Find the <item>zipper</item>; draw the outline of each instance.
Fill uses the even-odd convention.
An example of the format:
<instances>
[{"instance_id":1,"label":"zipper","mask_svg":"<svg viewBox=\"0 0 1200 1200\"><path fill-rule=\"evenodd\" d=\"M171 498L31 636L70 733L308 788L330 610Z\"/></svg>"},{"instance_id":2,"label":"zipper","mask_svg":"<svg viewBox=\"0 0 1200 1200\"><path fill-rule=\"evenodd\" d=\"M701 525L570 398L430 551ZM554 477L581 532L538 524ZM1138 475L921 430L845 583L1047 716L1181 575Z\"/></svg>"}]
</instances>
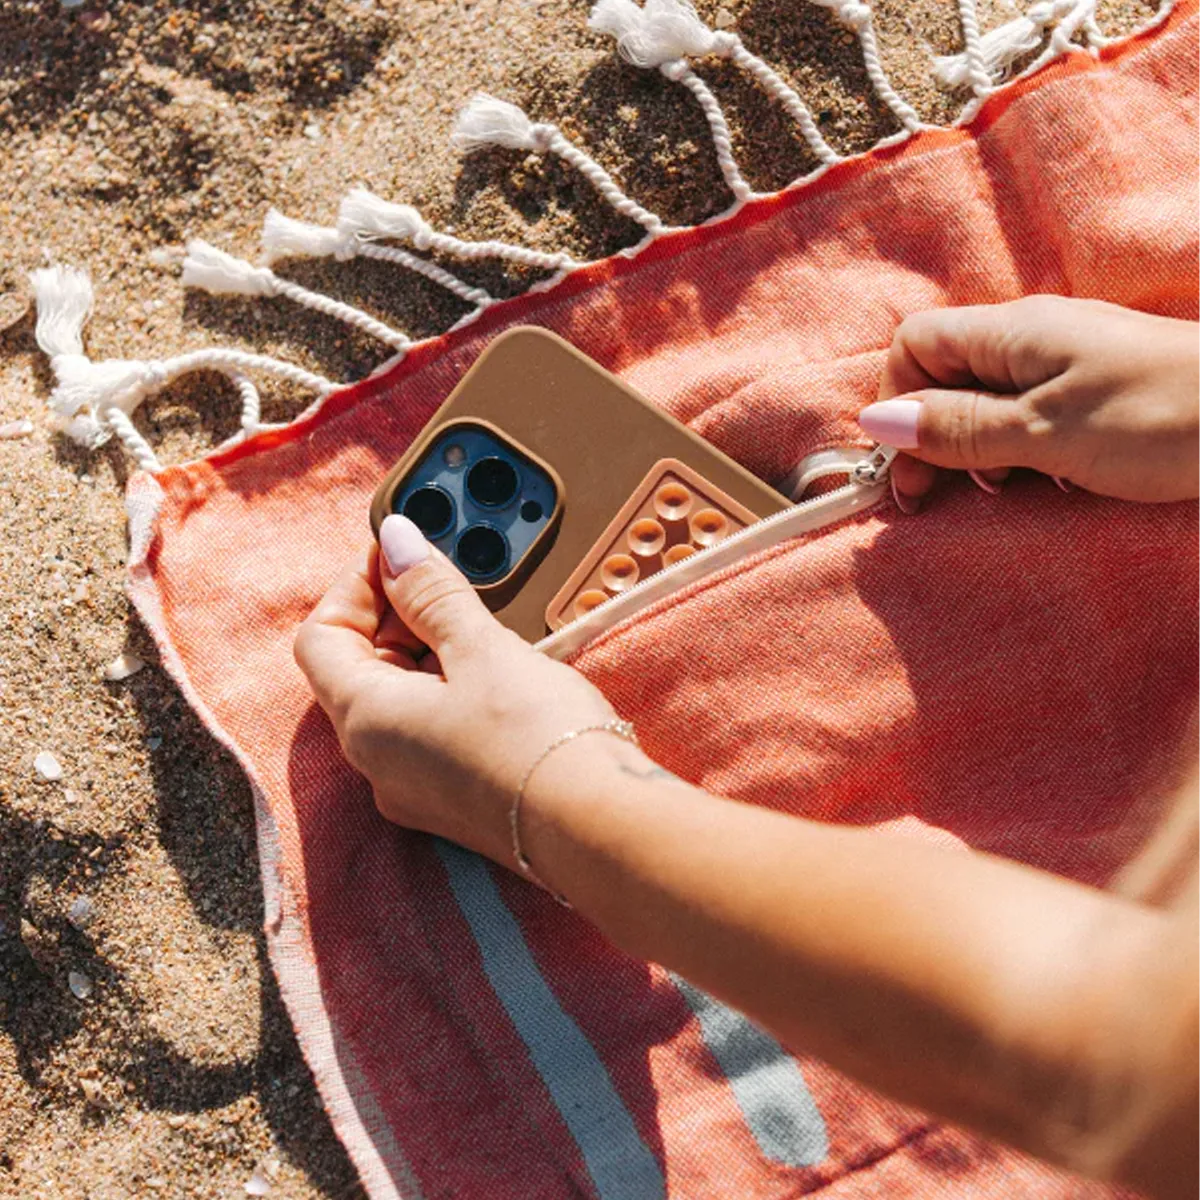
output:
<instances>
[{"instance_id":1,"label":"zipper","mask_svg":"<svg viewBox=\"0 0 1200 1200\"><path fill-rule=\"evenodd\" d=\"M809 500L800 499L792 506L754 523L723 540L655 573L536 643L534 648L557 660L569 657L608 629L677 590L736 563L740 559L804 533L813 532L869 508L883 498L888 472L898 451L882 445L864 456L845 455L838 471L848 477L845 485ZM816 477L826 476L832 472L823 468Z\"/></svg>"}]
</instances>

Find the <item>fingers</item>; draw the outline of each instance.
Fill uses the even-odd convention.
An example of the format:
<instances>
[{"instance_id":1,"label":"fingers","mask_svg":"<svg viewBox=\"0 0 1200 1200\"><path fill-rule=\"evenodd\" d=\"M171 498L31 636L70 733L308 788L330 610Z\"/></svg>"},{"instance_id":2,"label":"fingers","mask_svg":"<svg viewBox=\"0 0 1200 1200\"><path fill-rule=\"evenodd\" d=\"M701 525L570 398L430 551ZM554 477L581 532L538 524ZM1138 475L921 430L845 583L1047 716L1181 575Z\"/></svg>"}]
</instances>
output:
<instances>
[{"instance_id":1,"label":"fingers","mask_svg":"<svg viewBox=\"0 0 1200 1200\"><path fill-rule=\"evenodd\" d=\"M1035 433L1025 405L1017 398L1002 397L974 391L926 390L870 405L859 414L859 423L868 434L932 465L982 472L1022 465L1042 470L1044 453L1042 440Z\"/></svg>"},{"instance_id":2,"label":"fingers","mask_svg":"<svg viewBox=\"0 0 1200 1200\"><path fill-rule=\"evenodd\" d=\"M386 596L400 620L419 641L431 649L443 665L450 665L484 648L502 632L502 628L483 603L463 574L429 544L416 526L405 516L391 514L380 527L380 549L383 562L382 581Z\"/></svg>"},{"instance_id":3,"label":"fingers","mask_svg":"<svg viewBox=\"0 0 1200 1200\"><path fill-rule=\"evenodd\" d=\"M1010 468L1006 467L975 470L969 470L968 474L978 487L989 494L996 495L1000 493L1003 484L1011 472Z\"/></svg>"},{"instance_id":4,"label":"fingers","mask_svg":"<svg viewBox=\"0 0 1200 1200\"><path fill-rule=\"evenodd\" d=\"M1094 358L1098 345L1118 340L1112 322L1127 320L1122 310L1097 302L1054 296L1031 296L1007 303L927 311L906 318L896 330L879 387L879 400L859 413L863 429L883 443L907 452L892 468L892 486L898 505L906 512L915 511L934 479L913 465L918 460L930 465L967 470L979 488L995 495L1012 467L1027 467L1049 474L1064 491L1070 489L1063 477L1071 465L1064 432L1052 414L1079 401L1078 365Z\"/></svg>"},{"instance_id":5,"label":"fingers","mask_svg":"<svg viewBox=\"0 0 1200 1200\"><path fill-rule=\"evenodd\" d=\"M404 650L415 660L420 658L426 651L426 647L403 622L389 604L381 620L375 638L376 647L380 649Z\"/></svg>"},{"instance_id":6,"label":"fingers","mask_svg":"<svg viewBox=\"0 0 1200 1200\"><path fill-rule=\"evenodd\" d=\"M932 489L936 480L936 467L902 453L893 461L890 472L891 487L897 506L906 514L911 515L919 511L922 501Z\"/></svg>"},{"instance_id":7,"label":"fingers","mask_svg":"<svg viewBox=\"0 0 1200 1200\"><path fill-rule=\"evenodd\" d=\"M378 666L375 639L387 603L379 581L377 558L372 545L360 551L334 582L298 631L294 646L295 660L307 677L319 703L335 720L345 711L365 669L375 670Z\"/></svg>"},{"instance_id":8,"label":"fingers","mask_svg":"<svg viewBox=\"0 0 1200 1200\"><path fill-rule=\"evenodd\" d=\"M1077 301L1051 296L1034 296L1003 304L931 310L907 317L896 330L880 384L879 399L884 400L932 387L978 387L990 392L1009 393L1025 391L1061 374L1075 357L1080 320Z\"/></svg>"}]
</instances>

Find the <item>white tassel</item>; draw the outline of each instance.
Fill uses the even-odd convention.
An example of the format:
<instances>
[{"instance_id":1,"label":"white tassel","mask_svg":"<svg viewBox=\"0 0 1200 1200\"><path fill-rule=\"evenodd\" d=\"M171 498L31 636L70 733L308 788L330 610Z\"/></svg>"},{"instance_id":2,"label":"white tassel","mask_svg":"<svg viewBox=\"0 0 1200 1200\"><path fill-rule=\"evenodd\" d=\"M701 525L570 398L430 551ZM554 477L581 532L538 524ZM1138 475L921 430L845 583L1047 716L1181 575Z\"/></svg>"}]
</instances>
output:
<instances>
[{"instance_id":1,"label":"white tassel","mask_svg":"<svg viewBox=\"0 0 1200 1200\"><path fill-rule=\"evenodd\" d=\"M645 68L659 67L669 78L682 82L694 92L709 116L707 89L702 92L684 75L680 65L686 58L710 55L729 59L751 75L796 121L818 160L830 165L841 157L826 143L800 96L762 59L748 51L736 33L709 29L686 0L647 0L641 7L632 0L598 0L591 12L588 24L592 30L615 37L620 55L635 65ZM750 190L731 176L724 161L721 166L733 190L741 198ZM719 124L712 131L719 140L722 131Z\"/></svg>"},{"instance_id":2,"label":"white tassel","mask_svg":"<svg viewBox=\"0 0 1200 1200\"><path fill-rule=\"evenodd\" d=\"M344 261L356 256L356 239L344 232L332 227L326 227L289 218L272 207L265 216L261 237L261 244L266 261L271 264L282 258L293 256L322 258L331 257Z\"/></svg>"},{"instance_id":3,"label":"white tassel","mask_svg":"<svg viewBox=\"0 0 1200 1200\"><path fill-rule=\"evenodd\" d=\"M1000 81L1018 59L1040 48L1048 27L1070 13L1076 5L1076 0L1050 0L1033 6L1024 14L982 35L980 39L980 51L984 68L992 81ZM966 53L935 57L933 72L938 81L947 88L970 86L972 82L970 58Z\"/></svg>"},{"instance_id":4,"label":"white tassel","mask_svg":"<svg viewBox=\"0 0 1200 1200\"><path fill-rule=\"evenodd\" d=\"M739 204L752 196L752 189L742 176L733 154L730 130L714 94L686 62L688 57L715 53L728 58L741 43L735 35L711 30L701 22L687 0L648 0L640 6L631 0L599 0L589 15L588 28L615 37L620 55L639 67L659 69L665 77L686 87L696 99L710 128L718 164L727 185Z\"/></svg>"},{"instance_id":5,"label":"white tassel","mask_svg":"<svg viewBox=\"0 0 1200 1200\"><path fill-rule=\"evenodd\" d=\"M195 351L167 360L107 360L94 362L81 354L58 355L53 361L57 384L50 398L51 409L66 423L64 433L90 448L100 445L115 433L143 470L161 469L151 447L129 419L141 402L185 374L202 370L220 371L233 381L243 401L242 428L251 433L258 424L257 393L244 372L256 369L324 396L338 387L335 383L300 367L265 356L232 349L214 348Z\"/></svg>"},{"instance_id":6,"label":"white tassel","mask_svg":"<svg viewBox=\"0 0 1200 1200\"><path fill-rule=\"evenodd\" d=\"M495 240L471 242L437 231L412 206L389 203L362 188L355 188L344 198L339 208L337 228L365 239L388 238L407 240L420 250L444 254L469 261L491 258L501 258L533 269L557 271L572 269L579 264L564 252L550 254Z\"/></svg>"},{"instance_id":7,"label":"white tassel","mask_svg":"<svg viewBox=\"0 0 1200 1200\"><path fill-rule=\"evenodd\" d=\"M554 124L535 123L517 106L484 94L476 96L460 114L452 142L459 149L470 150L493 144L544 154L552 153L580 172L615 210L644 227L651 234L659 234L666 226L660 217L641 206L621 190L608 172L594 159L567 139Z\"/></svg>"},{"instance_id":8,"label":"white tassel","mask_svg":"<svg viewBox=\"0 0 1200 1200\"><path fill-rule=\"evenodd\" d=\"M32 271L29 277L34 290L37 312L35 335L38 345L48 357L57 381L77 379L82 365L91 365L83 353L82 332L92 312L94 296L87 272L67 267L55 266ZM86 399L76 402L60 395L57 387L50 397L49 406L58 426L74 441L89 448L96 448L108 440L112 433L98 418Z\"/></svg>"},{"instance_id":9,"label":"white tassel","mask_svg":"<svg viewBox=\"0 0 1200 1200\"><path fill-rule=\"evenodd\" d=\"M483 289L469 285L437 264L395 247L377 245L360 237L359 233L346 226L339 228L320 226L288 218L272 208L265 219L262 234L262 245L268 261L289 255L302 255L312 257L333 257L342 262L361 257L398 265L435 282L463 300L480 308L490 305L495 300Z\"/></svg>"},{"instance_id":10,"label":"white tassel","mask_svg":"<svg viewBox=\"0 0 1200 1200\"><path fill-rule=\"evenodd\" d=\"M235 381L243 401L243 423L257 420L257 395L244 372L257 369L325 395L338 385L311 372L266 356L222 348L196 351L165 361L109 360L94 362L83 353L81 334L92 308L93 292L86 273L57 266L30 273L38 310L36 335L39 346L49 357L56 381L48 406L67 436L91 449L100 446L115 433L142 469L159 470L159 463L151 447L129 419L143 399L185 373L207 369L221 371ZM198 264L226 285L233 279L243 280L245 264L199 242Z\"/></svg>"},{"instance_id":11,"label":"white tassel","mask_svg":"<svg viewBox=\"0 0 1200 1200\"><path fill-rule=\"evenodd\" d=\"M409 241L420 249L428 249L435 231L414 207L388 202L361 187L349 192L339 206L337 227L339 231L367 237L386 237Z\"/></svg>"},{"instance_id":12,"label":"white tassel","mask_svg":"<svg viewBox=\"0 0 1200 1200\"><path fill-rule=\"evenodd\" d=\"M50 406L63 419L74 418L81 410L98 413L115 407L129 416L159 378L158 364L136 360L106 360L94 362L83 355L61 356L54 366L57 384L50 397Z\"/></svg>"},{"instance_id":13,"label":"white tassel","mask_svg":"<svg viewBox=\"0 0 1200 1200\"><path fill-rule=\"evenodd\" d=\"M61 266L33 270L29 276L35 295L37 318L35 334L38 345L52 360L59 355L83 354L82 332L92 312L93 292L89 277L84 271Z\"/></svg>"},{"instance_id":14,"label":"white tassel","mask_svg":"<svg viewBox=\"0 0 1200 1200\"><path fill-rule=\"evenodd\" d=\"M857 0L811 0L811 2L829 9L835 13L839 20L849 28L860 31L872 21L871 11L868 5Z\"/></svg>"},{"instance_id":15,"label":"white tassel","mask_svg":"<svg viewBox=\"0 0 1200 1200\"><path fill-rule=\"evenodd\" d=\"M88 408L103 413L113 409L130 416L145 398L183 375L199 370L215 370L235 378L250 370L258 370L323 395L336 389L340 385L297 366L262 355L226 348L196 350L167 360L107 360L94 362L82 355L63 356L55 370L57 381L50 403L59 415L67 419Z\"/></svg>"},{"instance_id":16,"label":"white tassel","mask_svg":"<svg viewBox=\"0 0 1200 1200\"><path fill-rule=\"evenodd\" d=\"M553 125L536 124L517 106L484 93L476 95L460 113L452 137L452 145L461 150L468 151L492 145L540 153L545 152L556 129Z\"/></svg>"},{"instance_id":17,"label":"white tassel","mask_svg":"<svg viewBox=\"0 0 1200 1200\"><path fill-rule=\"evenodd\" d=\"M187 244L183 265L182 282L185 287L195 287L214 294L232 294L270 296L276 293L276 278L268 268L259 267L225 252L200 239L192 239Z\"/></svg>"},{"instance_id":18,"label":"white tassel","mask_svg":"<svg viewBox=\"0 0 1200 1200\"><path fill-rule=\"evenodd\" d=\"M683 0L647 0L643 6L631 0L598 0L591 12L588 24L593 31L610 35L617 40L619 53L629 62L643 68L658 67L666 63L686 57L700 57L714 53L728 54L733 36L710 29L700 20L691 4Z\"/></svg>"},{"instance_id":19,"label":"white tassel","mask_svg":"<svg viewBox=\"0 0 1200 1200\"><path fill-rule=\"evenodd\" d=\"M214 294L235 294L285 297L300 305L342 321L400 350L406 349L412 342L407 336L359 309L276 276L268 267L259 267L222 251L199 239L189 241L183 267L182 282L185 287L196 287Z\"/></svg>"}]
</instances>

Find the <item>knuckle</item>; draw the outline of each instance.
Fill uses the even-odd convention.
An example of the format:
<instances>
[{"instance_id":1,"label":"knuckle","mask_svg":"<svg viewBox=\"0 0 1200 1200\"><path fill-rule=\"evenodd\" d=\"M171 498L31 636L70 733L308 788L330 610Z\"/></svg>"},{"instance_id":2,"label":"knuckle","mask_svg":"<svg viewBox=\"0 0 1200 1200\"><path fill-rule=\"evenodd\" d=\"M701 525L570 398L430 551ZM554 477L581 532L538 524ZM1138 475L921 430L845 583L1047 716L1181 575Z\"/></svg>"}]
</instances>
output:
<instances>
[{"instance_id":1,"label":"knuckle","mask_svg":"<svg viewBox=\"0 0 1200 1200\"><path fill-rule=\"evenodd\" d=\"M378 731L373 707L353 699L342 715L338 732L343 751L352 765L362 769L370 762Z\"/></svg>"},{"instance_id":2,"label":"knuckle","mask_svg":"<svg viewBox=\"0 0 1200 1200\"><path fill-rule=\"evenodd\" d=\"M962 393L954 402L946 407L940 427L940 438L943 450L968 467L980 465L985 440L980 429L980 407L983 397L978 393Z\"/></svg>"},{"instance_id":3,"label":"knuckle","mask_svg":"<svg viewBox=\"0 0 1200 1200\"><path fill-rule=\"evenodd\" d=\"M1012 302L1013 310L1032 323L1039 324L1056 316L1062 311L1062 307L1067 301L1061 296L1043 293L1034 293Z\"/></svg>"},{"instance_id":4,"label":"knuckle","mask_svg":"<svg viewBox=\"0 0 1200 1200\"><path fill-rule=\"evenodd\" d=\"M930 312L921 312L906 315L896 328L893 337L893 346L907 345L921 340L929 329L933 316Z\"/></svg>"},{"instance_id":5,"label":"knuckle","mask_svg":"<svg viewBox=\"0 0 1200 1200\"><path fill-rule=\"evenodd\" d=\"M385 792L378 785L372 785L371 789L374 806L377 812L382 816L388 819L392 819L392 806Z\"/></svg>"},{"instance_id":6,"label":"knuckle","mask_svg":"<svg viewBox=\"0 0 1200 1200\"><path fill-rule=\"evenodd\" d=\"M294 660L302 670L307 671L307 664L311 661L312 647L314 632L312 618L308 617L297 628L292 647Z\"/></svg>"},{"instance_id":7,"label":"knuckle","mask_svg":"<svg viewBox=\"0 0 1200 1200\"><path fill-rule=\"evenodd\" d=\"M414 582L406 597L405 616L415 623L430 624L442 620L447 612L452 612L461 601L461 584L441 572L427 572Z\"/></svg>"}]
</instances>

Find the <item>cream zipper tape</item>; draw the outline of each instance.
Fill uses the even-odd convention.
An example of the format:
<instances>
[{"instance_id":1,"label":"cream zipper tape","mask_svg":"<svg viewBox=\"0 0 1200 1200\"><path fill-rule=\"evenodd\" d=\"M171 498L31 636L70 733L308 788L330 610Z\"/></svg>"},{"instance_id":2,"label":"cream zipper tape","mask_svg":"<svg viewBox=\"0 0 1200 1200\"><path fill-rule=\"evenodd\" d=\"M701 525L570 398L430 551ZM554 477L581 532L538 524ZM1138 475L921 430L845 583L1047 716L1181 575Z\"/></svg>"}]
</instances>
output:
<instances>
[{"instance_id":1,"label":"cream zipper tape","mask_svg":"<svg viewBox=\"0 0 1200 1200\"><path fill-rule=\"evenodd\" d=\"M886 477L893 453L881 448L866 455L859 454L841 467L851 481L838 489L797 504L749 526L730 537L657 572L536 643L535 648L555 659L567 659L604 632L676 591L735 564L747 556L770 548L792 538L840 522L880 501L886 490Z\"/></svg>"}]
</instances>

